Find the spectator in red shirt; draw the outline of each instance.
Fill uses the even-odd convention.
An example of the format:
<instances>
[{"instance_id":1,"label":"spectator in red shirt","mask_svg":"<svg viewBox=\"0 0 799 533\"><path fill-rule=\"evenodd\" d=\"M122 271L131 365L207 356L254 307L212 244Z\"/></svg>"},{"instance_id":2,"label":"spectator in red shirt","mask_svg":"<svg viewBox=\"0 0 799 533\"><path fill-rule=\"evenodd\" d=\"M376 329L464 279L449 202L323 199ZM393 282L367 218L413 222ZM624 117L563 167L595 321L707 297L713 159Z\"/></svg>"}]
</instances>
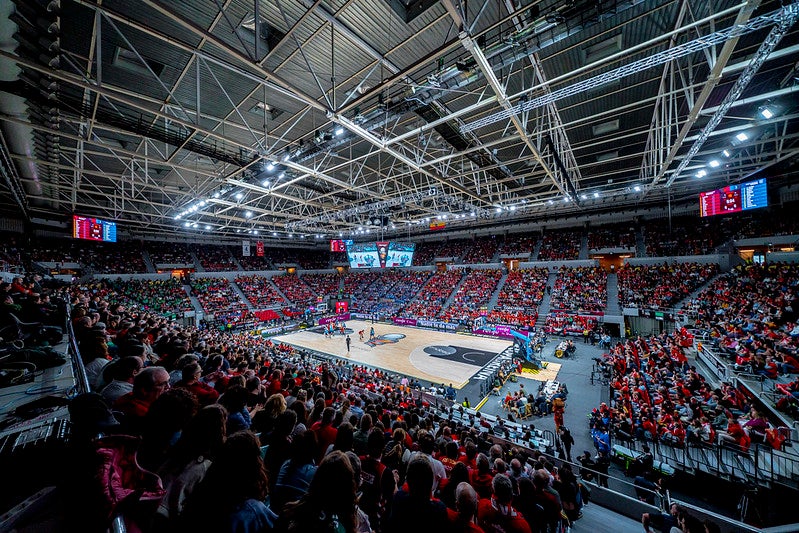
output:
<instances>
[{"instance_id":1,"label":"spectator in red shirt","mask_svg":"<svg viewBox=\"0 0 799 533\"><path fill-rule=\"evenodd\" d=\"M321 462L322 459L329 446L335 442L338 431L332 424L335 414L335 409L331 407L326 407L323 412L321 420L314 423L310 429L316 435L318 444L317 455L317 463Z\"/></svg>"},{"instance_id":2,"label":"spectator in red shirt","mask_svg":"<svg viewBox=\"0 0 799 533\"><path fill-rule=\"evenodd\" d=\"M187 390L196 396L200 406L205 406L216 402L219 397L219 393L208 385L198 380L202 374L202 369L198 363L190 363L182 369L182 379L174 386L177 388L182 388Z\"/></svg>"},{"instance_id":3,"label":"spectator in red shirt","mask_svg":"<svg viewBox=\"0 0 799 533\"><path fill-rule=\"evenodd\" d=\"M512 506L513 492L513 486L509 477L504 474L497 474L492 480L493 498L480 500L478 507L478 524L485 532L520 533L531 533L531 528L521 513Z\"/></svg>"},{"instance_id":4,"label":"spectator in red shirt","mask_svg":"<svg viewBox=\"0 0 799 533\"><path fill-rule=\"evenodd\" d=\"M457 511L451 509L447 509L447 513L450 526L451 533L484 533L484 530L476 524L476 520L478 508L478 495L468 482L460 482L455 490Z\"/></svg>"},{"instance_id":5,"label":"spectator in red shirt","mask_svg":"<svg viewBox=\"0 0 799 533\"><path fill-rule=\"evenodd\" d=\"M481 453L477 456L476 465L476 469L470 472L470 482L481 499L487 499L491 497L492 493L492 479L493 477L490 470L490 463L488 457Z\"/></svg>"},{"instance_id":6,"label":"spectator in red shirt","mask_svg":"<svg viewBox=\"0 0 799 533\"><path fill-rule=\"evenodd\" d=\"M134 379L132 392L126 394L117 399L113 406L114 410L120 412L124 428L132 434L140 434L143 420L151 405L163 392L169 388L169 373L162 367L149 367L140 371Z\"/></svg>"}]
</instances>

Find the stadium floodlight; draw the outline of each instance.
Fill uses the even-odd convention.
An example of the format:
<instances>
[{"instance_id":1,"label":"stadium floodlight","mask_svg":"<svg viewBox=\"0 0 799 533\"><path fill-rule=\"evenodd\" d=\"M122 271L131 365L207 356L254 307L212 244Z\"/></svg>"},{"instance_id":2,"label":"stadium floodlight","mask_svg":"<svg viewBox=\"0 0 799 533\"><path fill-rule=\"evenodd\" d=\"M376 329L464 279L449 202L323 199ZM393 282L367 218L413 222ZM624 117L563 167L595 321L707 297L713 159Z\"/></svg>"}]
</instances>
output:
<instances>
[{"instance_id":1,"label":"stadium floodlight","mask_svg":"<svg viewBox=\"0 0 799 533\"><path fill-rule=\"evenodd\" d=\"M702 178L706 176L707 174L707 173L704 169L700 169L696 174L697 179L698 178Z\"/></svg>"},{"instance_id":2,"label":"stadium floodlight","mask_svg":"<svg viewBox=\"0 0 799 533\"><path fill-rule=\"evenodd\" d=\"M743 142L747 140L748 139L748 135L744 132L741 132L736 135L736 139L741 142Z\"/></svg>"},{"instance_id":3,"label":"stadium floodlight","mask_svg":"<svg viewBox=\"0 0 799 533\"><path fill-rule=\"evenodd\" d=\"M244 214L246 218L251 218L253 216L253 212L251 211L246 211Z\"/></svg>"},{"instance_id":4,"label":"stadium floodlight","mask_svg":"<svg viewBox=\"0 0 799 533\"><path fill-rule=\"evenodd\" d=\"M766 119L771 119L774 115L774 111L770 108L767 106L763 106L759 108L759 112L762 117Z\"/></svg>"},{"instance_id":5,"label":"stadium floodlight","mask_svg":"<svg viewBox=\"0 0 799 533\"><path fill-rule=\"evenodd\" d=\"M730 154L729 150L726 149L722 152L724 156L729 158L731 156L731 152Z\"/></svg>"},{"instance_id":6,"label":"stadium floodlight","mask_svg":"<svg viewBox=\"0 0 799 533\"><path fill-rule=\"evenodd\" d=\"M593 197L595 198L599 198L600 195L599 192L594 192Z\"/></svg>"},{"instance_id":7,"label":"stadium floodlight","mask_svg":"<svg viewBox=\"0 0 799 533\"><path fill-rule=\"evenodd\" d=\"M262 183L263 187L269 187L271 183L269 180L264 180Z\"/></svg>"},{"instance_id":8,"label":"stadium floodlight","mask_svg":"<svg viewBox=\"0 0 799 533\"><path fill-rule=\"evenodd\" d=\"M241 200L243 198L243 194L240 192L238 193L236 193L235 196L236 200Z\"/></svg>"},{"instance_id":9,"label":"stadium floodlight","mask_svg":"<svg viewBox=\"0 0 799 533\"><path fill-rule=\"evenodd\" d=\"M720 162L717 160L711 160L709 163L710 167L714 168L718 168L720 166Z\"/></svg>"},{"instance_id":10,"label":"stadium floodlight","mask_svg":"<svg viewBox=\"0 0 799 533\"><path fill-rule=\"evenodd\" d=\"M211 230L211 226L209 225L205 225L205 230Z\"/></svg>"},{"instance_id":11,"label":"stadium floodlight","mask_svg":"<svg viewBox=\"0 0 799 533\"><path fill-rule=\"evenodd\" d=\"M340 136L344 133L344 129L343 127L339 127L335 129L335 134L336 136Z\"/></svg>"},{"instance_id":12,"label":"stadium floodlight","mask_svg":"<svg viewBox=\"0 0 799 533\"><path fill-rule=\"evenodd\" d=\"M269 162L266 166L266 170L269 171L275 170L274 169L275 167L273 162Z\"/></svg>"},{"instance_id":13,"label":"stadium floodlight","mask_svg":"<svg viewBox=\"0 0 799 533\"><path fill-rule=\"evenodd\" d=\"M635 185L633 188L634 191L636 192L640 192L641 190L641 189L640 185Z\"/></svg>"}]
</instances>

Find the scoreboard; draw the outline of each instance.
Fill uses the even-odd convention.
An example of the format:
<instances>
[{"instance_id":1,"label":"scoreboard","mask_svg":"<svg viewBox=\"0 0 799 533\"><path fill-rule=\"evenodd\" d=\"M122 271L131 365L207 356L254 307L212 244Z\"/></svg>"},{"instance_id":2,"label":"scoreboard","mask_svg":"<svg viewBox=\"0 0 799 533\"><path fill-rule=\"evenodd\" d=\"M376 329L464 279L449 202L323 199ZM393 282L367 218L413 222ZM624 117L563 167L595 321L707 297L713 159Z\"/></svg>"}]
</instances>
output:
<instances>
[{"instance_id":1,"label":"scoreboard","mask_svg":"<svg viewBox=\"0 0 799 533\"><path fill-rule=\"evenodd\" d=\"M103 242L117 242L117 232L116 223L88 217L73 215L73 237L77 239L82 239Z\"/></svg>"},{"instance_id":2,"label":"scoreboard","mask_svg":"<svg viewBox=\"0 0 799 533\"><path fill-rule=\"evenodd\" d=\"M731 185L721 189L700 193L700 216L702 217L734 213L768 206L767 190L765 177L757 180L737 185Z\"/></svg>"}]
</instances>

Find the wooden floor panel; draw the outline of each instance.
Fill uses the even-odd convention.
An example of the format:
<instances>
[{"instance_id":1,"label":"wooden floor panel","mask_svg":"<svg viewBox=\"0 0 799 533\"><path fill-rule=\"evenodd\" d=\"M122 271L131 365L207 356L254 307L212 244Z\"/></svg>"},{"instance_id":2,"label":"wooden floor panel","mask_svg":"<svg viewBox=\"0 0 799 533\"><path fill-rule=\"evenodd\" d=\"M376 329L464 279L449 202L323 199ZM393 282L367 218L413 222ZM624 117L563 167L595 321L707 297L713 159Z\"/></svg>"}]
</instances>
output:
<instances>
[{"instance_id":1,"label":"wooden floor panel","mask_svg":"<svg viewBox=\"0 0 799 533\"><path fill-rule=\"evenodd\" d=\"M284 342L395 372L438 383L452 383L454 388L462 388L481 367L431 356L424 352L425 348L431 346L456 346L498 354L513 343L507 340L478 337L385 324L374 324L376 338L388 334L401 334L406 336L397 341L377 345L373 347L359 340L358 331L363 329L365 333L364 341L368 341L369 333L372 324L367 321L350 320L345 325L354 331L351 335L351 350L347 355L345 337L338 334L330 339L321 334L306 330L274 337L275 341Z\"/></svg>"}]
</instances>

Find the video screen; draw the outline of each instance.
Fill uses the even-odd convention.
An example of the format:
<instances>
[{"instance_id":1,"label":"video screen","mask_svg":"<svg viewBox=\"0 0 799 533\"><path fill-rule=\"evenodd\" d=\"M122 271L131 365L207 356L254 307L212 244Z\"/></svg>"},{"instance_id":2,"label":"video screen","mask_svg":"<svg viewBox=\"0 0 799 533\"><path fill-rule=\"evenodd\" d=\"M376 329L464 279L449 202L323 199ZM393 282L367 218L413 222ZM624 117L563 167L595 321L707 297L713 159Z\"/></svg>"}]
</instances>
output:
<instances>
[{"instance_id":1,"label":"video screen","mask_svg":"<svg viewBox=\"0 0 799 533\"><path fill-rule=\"evenodd\" d=\"M768 206L766 179L762 178L757 180L737 185L731 185L721 189L700 193L700 216L702 217L734 213Z\"/></svg>"},{"instance_id":2,"label":"video screen","mask_svg":"<svg viewBox=\"0 0 799 533\"><path fill-rule=\"evenodd\" d=\"M385 268L406 267L411 266L415 249L415 243L398 242L390 241L379 241L381 242L352 244L347 249L348 258L351 268Z\"/></svg>"},{"instance_id":3,"label":"video screen","mask_svg":"<svg viewBox=\"0 0 799 533\"><path fill-rule=\"evenodd\" d=\"M73 238L80 239L103 242L117 242L117 234L116 223L88 217L73 215Z\"/></svg>"},{"instance_id":4,"label":"video screen","mask_svg":"<svg viewBox=\"0 0 799 533\"><path fill-rule=\"evenodd\" d=\"M347 247L353 244L353 240L343 240L340 239L336 240L330 240L330 252L347 252Z\"/></svg>"}]
</instances>

